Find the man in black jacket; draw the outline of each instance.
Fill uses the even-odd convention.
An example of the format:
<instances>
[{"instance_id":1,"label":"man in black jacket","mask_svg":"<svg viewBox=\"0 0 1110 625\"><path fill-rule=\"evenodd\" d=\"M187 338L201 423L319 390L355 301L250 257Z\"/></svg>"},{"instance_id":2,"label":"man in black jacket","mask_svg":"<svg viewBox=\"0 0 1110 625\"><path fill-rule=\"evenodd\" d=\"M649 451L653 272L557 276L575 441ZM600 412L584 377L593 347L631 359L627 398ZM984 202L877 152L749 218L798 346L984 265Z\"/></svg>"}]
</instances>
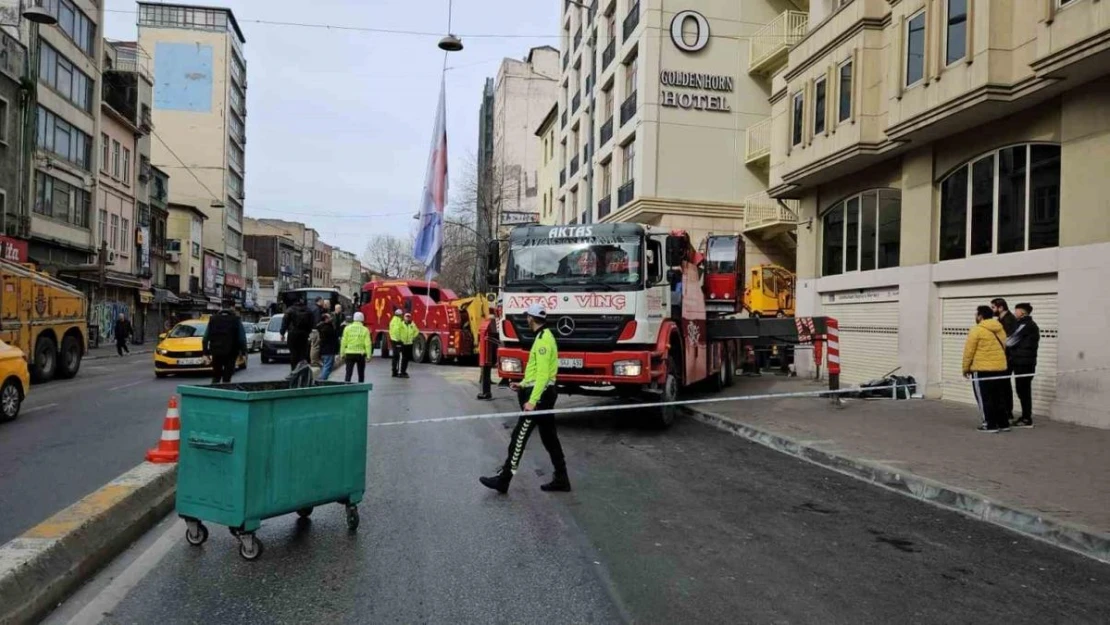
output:
<instances>
[{"instance_id":1,"label":"man in black jacket","mask_svg":"<svg viewBox=\"0 0 1110 625\"><path fill-rule=\"evenodd\" d=\"M1018 325L1017 318L1010 310L1005 299L1001 298L994 298L990 303L991 308L1006 333L1007 337L1012 336ZM1008 347L1007 351L1007 370L1002 374L1008 377L1003 382L1006 387L1006 392L999 391L1000 396L1004 396L1003 408L1008 422L1013 421L1013 390L1012 379L1013 369Z\"/></svg>"},{"instance_id":2,"label":"man in black jacket","mask_svg":"<svg viewBox=\"0 0 1110 625\"><path fill-rule=\"evenodd\" d=\"M122 312L120 313L117 320L114 325L113 332L116 343L118 356L122 357L125 353L130 354L127 342L133 334L133 328L131 323Z\"/></svg>"},{"instance_id":3,"label":"man in black jacket","mask_svg":"<svg viewBox=\"0 0 1110 625\"><path fill-rule=\"evenodd\" d=\"M306 307L303 300L297 300L284 314L282 321L281 334L282 340L286 341L290 351L290 367L292 371L302 362L306 362L310 359L309 342L310 335L315 325L313 315Z\"/></svg>"},{"instance_id":4,"label":"man in black jacket","mask_svg":"<svg viewBox=\"0 0 1110 625\"><path fill-rule=\"evenodd\" d=\"M230 310L223 309L209 319L202 340L202 348L205 355L210 357L213 375L212 384L230 383L235 370L237 360L240 354L246 354L247 348L245 329L239 317Z\"/></svg>"},{"instance_id":5,"label":"man in black jacket","mask_svg":"<svg viewBox=\"0 0 1110 625\"><path fill-rule=\"evenodd\" d=\"M1023 428L1032 428L1031 386L1036 367L1040 336L1039 327L1031 316L1032 308L1030 304L1025 302L1015 305L1016 326L1013 333L1007 337L1007 351L1008 363L1016 376L1015 385L1022 413L1020 418L1012 421L1012 427Z\"/></svg>"},{"instance_id":6,"label":"man in black jacket","mask_svg":"<svg viewBox=\"0 0 1110 625\"><path fill-rule=\"evenodd\" d=\"M316 327L319 337L320 345L321 367L320 380L327 380L334 367L336 357L339 353L340 343L340 336L331 314L324 312L321 323Z\"/></svg>"}]
</instances>

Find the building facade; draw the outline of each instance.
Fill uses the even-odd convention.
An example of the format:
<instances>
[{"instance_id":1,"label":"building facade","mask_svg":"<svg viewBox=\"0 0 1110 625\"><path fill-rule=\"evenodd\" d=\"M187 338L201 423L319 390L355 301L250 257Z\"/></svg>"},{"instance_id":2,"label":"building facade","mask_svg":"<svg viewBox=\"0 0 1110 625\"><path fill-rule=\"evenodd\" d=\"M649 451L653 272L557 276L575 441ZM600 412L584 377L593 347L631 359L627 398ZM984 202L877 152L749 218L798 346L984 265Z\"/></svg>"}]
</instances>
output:
<instances>
[{"instance_id":1,"label":"building facade","mask_svg":"<svg viewBox=\"0 0 1110 625\"><path fill-rule=\"evenodd\" d=\"M333 273L332 256L333 248L318 238L315 243L312 265L313 269L313 279L312 286L329 288L334 287L332 271Z\"/></svg>"},{"instance_id":2,"label":"building facade","mask_svg":"<svg viewBox=\"0 0 1110 625\"><path fill-rule=\"evenodd\" d=\"M24 195L27 166L23 110L21 104L20 83L24 75L26 50L18 38L0 28L0 236L25 238L30 225L30 218L27 213ZM27 260L23 251L24 243L8 242L7 247L14 250L17 244L20 252L4 254L4 257L23 262Z\"/></svg>"},{"instance_id":3,"label":"building facade","mask_svg":"<svg viewBox=\"0 0 1110 625\"><path fill-rule=\"evenodd\" d=\"M337 248L332 249L332 281L336 289L342 294L352 299L352 301L357 301L363 284L361 264L357 256L353 253Z\"/></svg>"},{"instance_id":4,"label":"building facade","mask_svg":"<svg viewBox=\"0 0 1110 625\"><path fill-rule=\"evenodd\" d=\"M556 208L556 194L559 189L559 168L556 156L556 145L559 139L557 123L558 115L558 103L554 102L534 134L540 139L540 149L538 171L538 194L540 198L539 217L539 223L547 225L559 223L565 223L565 217Z\"/></svg>"},{"instance_id":5,"label":"building facade","mask_svg":"<svg viewBox=\"0 0 1110 625\"><path fill-rule=\"evenodd\" d=\"M658 0L599 0L592 9L563 4L561 74L559 86L559 145L555 147L560 169L556 208L564 223L635 222L688 231L696 243L710 232L744 232L748 266L770 262L793 269L794 223L775 223L771 228L761 219L763 209L774 205L765 194L768 178L766 163L748 157L747 146L770 121L770 80L763 71L750 71L751 59L764 53L755 42L764 40L760 32L772 28L796 3L767 0L689 2L678 6Z\"/></svg>"},{"instance_id":6,"label":"building facade","mask_svg":"<svg viewBox=\"0 0 1110 625\"><path fill-rule=\"evenodd\" d=\"M194 206L172 203L167 204L168 217L167 222L167 239L166 278L167 290L175 294L185 307L207 308L207 301L203 298L202 282L203 278L204 222L209 218L205 212Z\"/></svg>"},{"instance_id":7,"label":"building facade","mask_svg":"<svg viewBox=\"0 0 1110 625\"><path fill-rule=\"evenodd\" d=\"M541 142L535 135L535 130L546 115L555 99L559 72L559 52L548 45L531 49L524 60L504 59L500 67L495 82L493 100L493 155L488 174L488 196L494 223L501 227L537 221L540 205L538 182L540 164Z\"/></svg>"},{"instance_id":8,"label":"building facade","mask_svg":"<svg viewBox=\"0 0 1110 625\"><path fill-rule=\"evenodd\" d=\"M996 297L1031 304L1042 334L1033 389L1035 413L1078 423L1110 428L1110 393L1101 382L1110 354L1101 348L1110 325L1099 286L1110 276L1110 187L1105 176L1110 137L1110 6L1094 0L1040 0L1020 3L990 0L860 0L833 2L811 2L808 29L789 49L787 66L774 77L770 165L771 197L798 203L798 315L827 314L839 320L843 380L858 381L896 369L915 377L929 396L974 403L972 391L961 375L962 346L977 307Z\"/></svg>"},{"instance_id":9,"label":"building facade","mask_svg":"<svg viewBox=\"0 0 1110 625\"><path fill-rule=\"evenodd\" d=\"M175 181L171 191L171 201L196 206L208 216L204 224L205 245L218 260L225 279L219 286L224 304L243 304L243 222L247 73L244 38L230 9L186 5L139 2L138 29L140 47L151 57L156 84L152 120L157 129L151 150L153 163L171 174Z\"/></svg>"},{"instance_id":10,"label":"building facade","mask_svg":"<svg viewBox=\"0 0 1110 625\"><path fill-rule=\"evenodd\" d=\"M251 227L248 221L248 233L245 238L245 247L249 256L257 262L258 299L257 307L273 314L281 311L278 295L283 291L304 286L301 281L303 277L302 265L303 251L297 240L283 233L272 233L252 234L251 232L266 232Z\"/></svg>"}]
</instances>

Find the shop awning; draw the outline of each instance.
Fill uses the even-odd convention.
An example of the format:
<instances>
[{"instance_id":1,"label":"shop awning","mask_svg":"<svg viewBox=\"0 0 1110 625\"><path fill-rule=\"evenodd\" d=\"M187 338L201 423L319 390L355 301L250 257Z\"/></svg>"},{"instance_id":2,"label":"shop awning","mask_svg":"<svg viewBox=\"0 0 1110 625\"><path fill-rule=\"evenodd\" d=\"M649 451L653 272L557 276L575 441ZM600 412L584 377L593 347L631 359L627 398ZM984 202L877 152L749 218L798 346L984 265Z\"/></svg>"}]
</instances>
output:
<instances>
[{"instance_id":1,"label":"shop awning","mask_svg":"<svg viewBox=\"0 0 1110 625\"><path fill-rule=\"evenodd\" d=\"M154 303L165 304L178 304L182 301L176 294L169 290L155 287L154 290Z\"/></svg>"}]
</instances>

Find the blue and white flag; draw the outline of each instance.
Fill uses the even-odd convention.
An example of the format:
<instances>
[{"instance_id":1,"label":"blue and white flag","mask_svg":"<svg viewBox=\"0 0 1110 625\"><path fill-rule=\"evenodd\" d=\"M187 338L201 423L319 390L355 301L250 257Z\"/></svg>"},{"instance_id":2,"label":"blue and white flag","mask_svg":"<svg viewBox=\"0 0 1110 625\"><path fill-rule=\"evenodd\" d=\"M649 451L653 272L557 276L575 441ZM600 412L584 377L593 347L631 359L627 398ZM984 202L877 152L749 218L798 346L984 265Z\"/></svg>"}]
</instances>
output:
<instances>
[{"instance_id":1,"label":"blue and white flag","mask_svg":"<svg viewBox=\"0 0 1110 625\"><path fill-rule=\"evenodd\" d=\"M443 243L444 212L448 188L447 163L447 144L445 110L445 86L441 79L441 89L436 114L431 149L426 174L419 215L420 225L414 246L414 256L425 268L425 276L429 281L439 273L441 266L441 255Z\"/></svg>"}]
</instances>

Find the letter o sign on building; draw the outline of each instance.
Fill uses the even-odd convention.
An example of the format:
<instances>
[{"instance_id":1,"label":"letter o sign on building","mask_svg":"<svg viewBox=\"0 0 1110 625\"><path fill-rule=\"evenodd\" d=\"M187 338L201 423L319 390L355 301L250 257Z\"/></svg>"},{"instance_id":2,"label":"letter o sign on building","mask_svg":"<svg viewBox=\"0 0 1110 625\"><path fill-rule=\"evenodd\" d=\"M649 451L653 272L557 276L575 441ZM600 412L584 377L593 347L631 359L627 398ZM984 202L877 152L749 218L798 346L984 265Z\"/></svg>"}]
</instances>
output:
<instances>
[{"instance_id":1,"label":"letter o sign on building","mask_svg":"<svg viewBox=\"0 0 1110 625\"><path fill-rule=\"evenodd\" d=\"M685 10L676 14L672 20L670 27L670 33L672 41L676 47L686 52L697 52L705 48L709 41L710 35L709 21L701 14L693 10ZM696 26L695 39L690 44L684 36L683 30L687 20L693 20Z\"/></svg>"}]
</instances>

